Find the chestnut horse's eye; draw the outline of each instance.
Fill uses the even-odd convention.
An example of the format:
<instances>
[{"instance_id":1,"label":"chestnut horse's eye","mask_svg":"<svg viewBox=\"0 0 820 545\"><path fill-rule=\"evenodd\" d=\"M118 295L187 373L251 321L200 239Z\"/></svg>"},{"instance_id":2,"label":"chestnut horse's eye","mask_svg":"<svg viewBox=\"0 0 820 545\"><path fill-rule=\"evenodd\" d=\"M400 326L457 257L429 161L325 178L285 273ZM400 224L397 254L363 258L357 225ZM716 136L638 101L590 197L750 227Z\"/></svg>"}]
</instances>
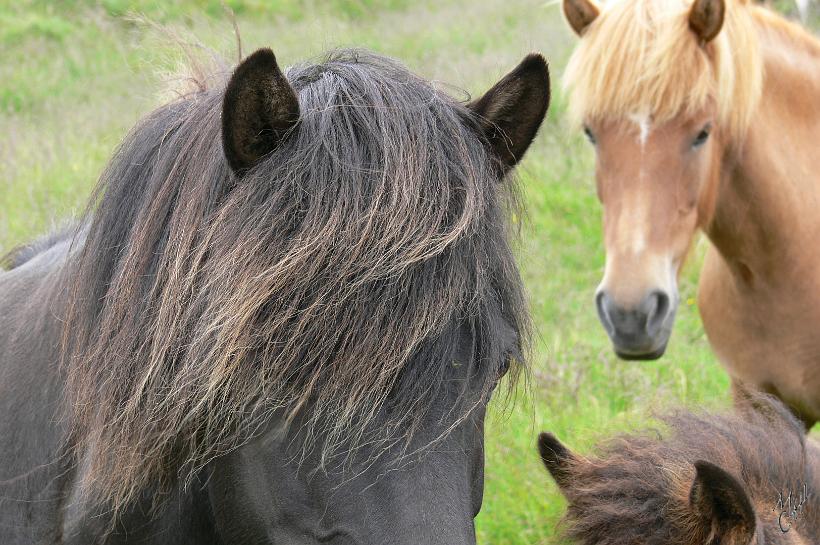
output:
<instances>
[{"instance_id":1,"label":"chestnut horse's eye","mask_svg":"<svg viewBox=\"0 0 820 545\"><path fill-rule=\"evenodd\" d=\"M696 148L702 146L708 139L710 135L711 128L711 124L707 124L700 132L696 137L693 142L691 147Z\"/></svg>"},{"instance_id":2,"label":"chestnut horse's eye","mask_svg":"<svg viewBox=\"0 0 820 545\"><path fill-rule=\"evenodd\" d=\"M596 140L594 135L591 130L588 126L584 126L584 132L586 136L590 143L594 145L596 144Z\"/></svg>"}]
</instances>

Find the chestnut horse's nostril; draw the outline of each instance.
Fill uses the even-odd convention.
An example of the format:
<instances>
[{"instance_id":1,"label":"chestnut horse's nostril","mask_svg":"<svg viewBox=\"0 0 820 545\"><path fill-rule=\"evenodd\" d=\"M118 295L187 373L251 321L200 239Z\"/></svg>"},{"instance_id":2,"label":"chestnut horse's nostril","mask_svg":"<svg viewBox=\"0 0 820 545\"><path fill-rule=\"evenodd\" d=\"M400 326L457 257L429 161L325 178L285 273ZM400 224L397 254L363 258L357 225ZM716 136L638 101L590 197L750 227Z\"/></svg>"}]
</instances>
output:
<instances>
[{"instance_id":1,"label":"chestnut horse's nostril","mask_svg":"<svg viewBox=\"0 0 820 545\"><path fill-rule=\"evenodd\" d=\"M614 335L616 331L616 327L611 318L610 317L610 309L614 307L612 300L605 291L600 291L596 294L595 301L599 319L607 333L610 336Z\"/></svg>"},{"instance_id":2,"label":"chestnut horse's nostril","mask_svg":"<svg viewBox=\"0 0 820 545\"><path fill-rule=\"evenodd\" d=\"M662 327L670 310L670 297L664 292L655 290L644 301L642 305L646 310L646 332L650 337L654 337Z\"/></svg>"}]
</instances>

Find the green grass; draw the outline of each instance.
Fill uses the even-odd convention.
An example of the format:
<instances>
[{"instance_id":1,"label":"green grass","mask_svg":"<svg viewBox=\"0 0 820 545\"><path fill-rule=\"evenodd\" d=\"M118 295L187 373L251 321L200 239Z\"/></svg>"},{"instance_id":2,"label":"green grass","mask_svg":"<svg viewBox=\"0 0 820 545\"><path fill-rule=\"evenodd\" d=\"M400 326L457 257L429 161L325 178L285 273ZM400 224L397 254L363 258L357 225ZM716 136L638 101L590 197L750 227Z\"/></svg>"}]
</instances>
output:
<instances>
[{"instance_id":1,"label":"green grass","mask_svg":"<svg viewBox=\"0 0 820 545\"><path fill-rule=\"evenodd\" d=\"M559 542L554 529L565 505L537 459L533 445L539 430L551 430L570 445L584 452L600 437L648 424L650 413L672 405L719 406L727 403L728 380L707 345L693 300L702 247L682 278L682 305L667 356L657 363L626 363L615 359L593 309L592 296L603 266L599 205L592 190L592 152L564 118L565 100L556 84L550 117L521 169L528 211L520 254L537 330L529 388L520 388L512 406L496 404L488 422L485 504L478 521L479 543L523 545ZM132 11L179 28L234 58L231 23L218 0L187 0L173 4L141 0L75 0L59 2L0 0L0 186L0 253L79 212L105 162L130 126L155 105L163 83L158 74L172 70L179 61L174 49L153 27L133 21ZM299 1L228 0L240 24L245 52L262 45L272 45L283 64L293 63L337 46L364 46L401 59L418 73L479 94L531 50L541 50L551 61L554 82L559 82L562 68L575 40L566 29L556 6L540 0L417 0L363 0Z\"/></svg>"}]
</instances>

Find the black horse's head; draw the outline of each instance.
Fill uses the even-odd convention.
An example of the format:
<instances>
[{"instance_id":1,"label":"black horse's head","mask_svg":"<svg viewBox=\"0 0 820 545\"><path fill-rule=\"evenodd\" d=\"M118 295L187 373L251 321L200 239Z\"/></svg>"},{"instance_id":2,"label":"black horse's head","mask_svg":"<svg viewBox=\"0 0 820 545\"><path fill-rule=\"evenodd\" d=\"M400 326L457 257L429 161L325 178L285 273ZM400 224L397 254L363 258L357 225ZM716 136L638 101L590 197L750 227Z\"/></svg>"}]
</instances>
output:
<instances>
[{"instance_id":1,"label":"black horse's head","mask_svg":"<svg viewBox=\"0 0 820 545\"><path fill-rule=\"evenodd\" d=\"M507 174L527 149L544 117L549 101L548 69L542 57L533 54L477 101L462 105L393 61L360 51L337 52L319 64L292 67L283 74L270 50L259 50L241 63L224 87L201 91L160 109L134 129L103 176L97 206L71 272L65 336L68 420L84 493L118 512L151 493L202 481L216 533L227 543L474 544L473 519L481 506L483 478L483 417L489 396L506 370L517 370L528 327L521 283L511 252L509 216L514 188Z\"/></svg>"}]
</instances>

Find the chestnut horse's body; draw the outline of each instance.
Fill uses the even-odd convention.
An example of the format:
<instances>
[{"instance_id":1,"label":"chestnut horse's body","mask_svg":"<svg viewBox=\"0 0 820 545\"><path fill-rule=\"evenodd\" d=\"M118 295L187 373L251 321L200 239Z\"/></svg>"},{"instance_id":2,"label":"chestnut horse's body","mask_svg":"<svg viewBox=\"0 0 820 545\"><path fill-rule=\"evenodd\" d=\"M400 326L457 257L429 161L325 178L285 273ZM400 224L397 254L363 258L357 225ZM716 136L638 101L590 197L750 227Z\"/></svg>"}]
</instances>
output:
<instances>
[{"instance_id":1,"label":"chestnut horse's body","mask_svg":"<svg viewBox=\"0 0 820 545\"><path fill-rule=\"evenodd\" d=\"M781 397L809 428L820 418L820 252L816 251L820 237L820 154L814 152L820 140L820 42L799 27L761 7L739 0L697 0L693 3L634 0L621 1L602 11L587 0L565 0L564 9L570 24L583 38L569 65L566 82L572 94L571 106L596 147L598 193L603 204L607 260L605 276L596 296L599 314L618 354L626 359L652 359L662 356L670 334L678 299L676 280L697 229L702 230L712 243L701 275L699 305L708 339L736 385L742 382Z\"/></svg>"},{"instance_id":2,"label":"chestnut horse's body","mask_svg":"<svg viewBox=\"0 0 820 545\"><path fill-rule=\"evenodd\" d=\"M742 153L727 156L717 196L714 217L705 230L712 244L706 257L699 288L699 306L706 333L718 357L733 376L780 397L810 426L820 418L820 250L820 154L815 152L820 141L820 43L787 30L760 30L765 76L762 101L749 130Z\"/></svg>"}]
</instances>

